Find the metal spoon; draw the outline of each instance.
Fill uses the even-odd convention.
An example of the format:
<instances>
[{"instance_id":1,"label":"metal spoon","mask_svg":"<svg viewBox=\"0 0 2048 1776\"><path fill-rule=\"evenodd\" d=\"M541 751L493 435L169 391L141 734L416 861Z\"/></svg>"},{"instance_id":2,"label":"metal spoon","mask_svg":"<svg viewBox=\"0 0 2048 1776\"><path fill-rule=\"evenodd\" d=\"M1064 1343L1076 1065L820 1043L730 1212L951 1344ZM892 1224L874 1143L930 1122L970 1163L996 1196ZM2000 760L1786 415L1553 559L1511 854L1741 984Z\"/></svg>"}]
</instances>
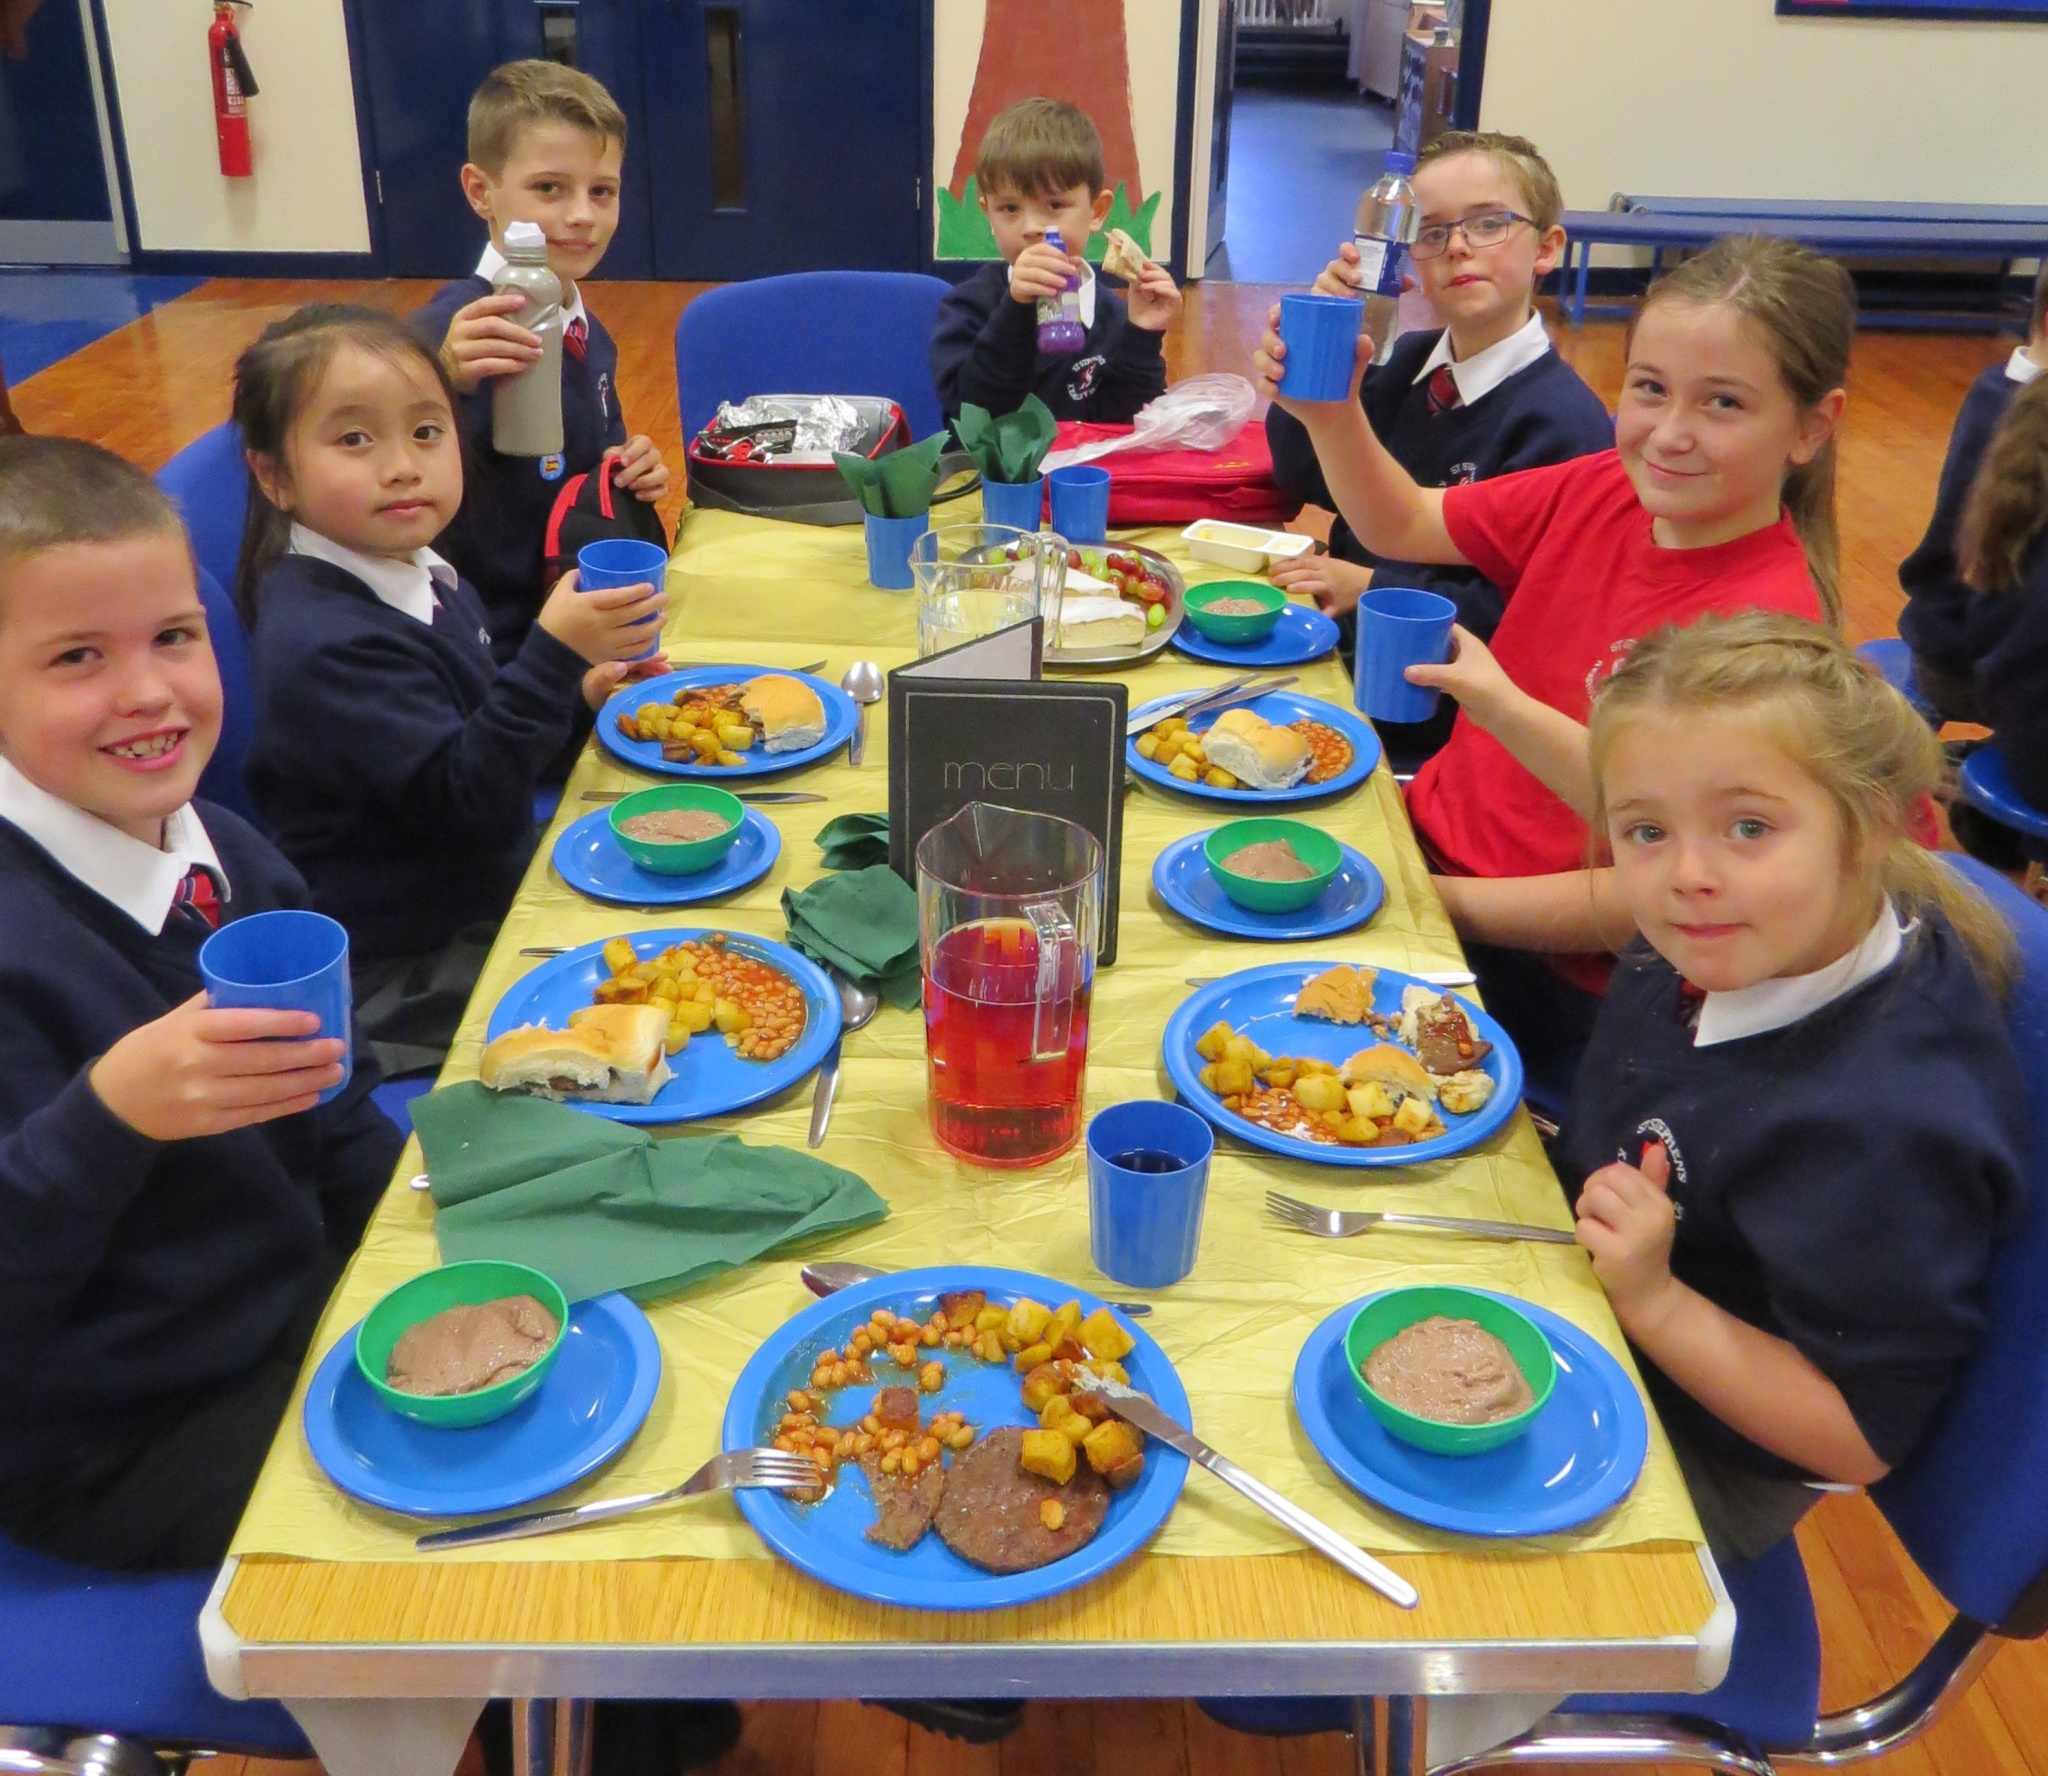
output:
<instances>
[{"instance_id":1,"label":"metal spoon","mask_svg":"<svg viewBox=\"0 0 2048 1776\"><path fill-rule=\"evenodd\" d=\"M828 1296L842 1289L887 1276L889 1272L879 1268L850 1262L837 1261L804 1265L799 1278L811 1292L821 1297ZM1116 1311L1129 1317L1140 1318L1149 1316L1153 1311L1151 1304L1112 1301L1107 1304Z\"/></svg>"},{"instance_id":2,"label":"metal spoon","mask_svg":"<svg viewBox=\"0 0 2048 1776\"><path fill-rule=\"evenodd\" d=\"M849 761L854 767L863 764L867 725L866 706L879 701L886 693L886 680L879 666L872 661L855 661L841 678L841 687L857 704L857 720L850 750Z\"/></svg>"},{"instance_id":3,"label":"metal spoon","mask_svg":"<svg viewBox=\"0 0 2048 1776\"><path fill-rule=\"evenodd\" d=\"M844 1036L865 1026L876 1014L881 1000L876 990L834 968L829 971L839 995L842 1011L841 1031L818 1071L807 1146L813 1149L821 1146L826 1134L836 1095Z\"/></svg>"}]
</instances>

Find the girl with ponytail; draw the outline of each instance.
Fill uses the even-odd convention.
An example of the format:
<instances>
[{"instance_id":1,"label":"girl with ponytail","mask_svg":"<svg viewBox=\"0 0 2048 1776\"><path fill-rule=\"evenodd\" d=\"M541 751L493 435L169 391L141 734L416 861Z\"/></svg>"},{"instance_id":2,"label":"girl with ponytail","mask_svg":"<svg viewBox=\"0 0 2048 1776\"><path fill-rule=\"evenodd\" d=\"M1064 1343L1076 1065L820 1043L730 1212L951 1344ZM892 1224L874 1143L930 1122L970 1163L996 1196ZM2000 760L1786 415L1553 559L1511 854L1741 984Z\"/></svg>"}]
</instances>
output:
<instances>
[{"instance_id":1,"label":"girl with ponytail","mask_svg":"<svg viewBox=\"0 0 2048 1776\"><path fill-rule=\"evenodd\" d=\"M1622 955L1593 1033L1555 1157L1577 1207L1578 1235L1637 1353L1716 1553L1751 1558L1780 1538L1813 1501L1812 1479L1869 1484L1911 1452L1982 1329L1980 1288L1995 1242L2018 1208L2028 1137L2024 1086L1996 1002L2011 965L2011 937L1989 904L1922 844L1943 759L1937 740L1906 702L1824 627L1757 611L1660 631L1640 642L1598 691L1576 768L1547 772L1588 809L1613 858L1616 889L1642 937Z\"/></svg>"},{"instance_id":2,"label":"girl with ponytail","mask_svg":"<svg viewBox=\"0 0 2048 1776\"><path fill-rule=\"evenodd\" d=\"M1788 240L1723 239L1651 287L1630 328L1614 450L1465 486L1423 489L1377 444L1356 401L1304 403L1287 398L1284 345L1269 331L1255 362L1261 388L1309 429L1326 481L1357 538L1379 558L1475 566L1506 592L1507 608L1491 646L1508 680L1562 718L1584 722L1594 688L1643 634L1708 613L1758 608L1835 621L1838 611L1833 435L1841 412L1854 322L1854 290L1841 267ZM1562 1103L1611 966L1605 951L1631 929L1606 872L1585 870L1587 827L1474 721L1458 666L1482 659L1483 646L1461 630L1453 667L1412 671L1416 682L1440 685L1465 705L1448 744L1411 782L1407 807L1490 1006L1522 1046L1536 1100Z\"/></svg>"}]
</instances>

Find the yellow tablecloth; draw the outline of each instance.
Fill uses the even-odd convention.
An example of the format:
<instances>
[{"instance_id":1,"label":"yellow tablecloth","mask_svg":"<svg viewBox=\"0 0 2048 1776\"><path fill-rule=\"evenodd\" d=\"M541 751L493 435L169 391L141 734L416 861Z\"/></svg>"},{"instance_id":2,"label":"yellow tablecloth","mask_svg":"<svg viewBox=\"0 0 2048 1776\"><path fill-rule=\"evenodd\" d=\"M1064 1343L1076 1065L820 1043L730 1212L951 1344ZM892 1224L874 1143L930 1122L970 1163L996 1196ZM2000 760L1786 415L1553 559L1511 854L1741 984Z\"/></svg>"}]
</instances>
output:
<instances>
[{"instance_id":1,"label":"yellow tablecloth","mask_svg":"<svg viewBox=\"0 0 2048 1776\"><path fill-rule=\"evenodd\" d=\"M1537 1300L1595 1335L1629 1367L1626 1349L1585 1256L1573 1248L1387 1234L1329 1243L1284 1231L1261 1213L1268 1187L1332 1206L1375 1206L1569 1226L1567 1208L1525 1114L1492 1141L1461 1158L1385 1172L1340 1171L1281 1159L1220 1139L1212 1168L1200 1257L1189 1279L1157 1294L1149 1327L1183 1376L1200 1433L1275 1487L1373 1550L1400 1551L1471 1546L1375 1509L1334 1479L1298 1429L1289 1401L1294 1358L1317 1321L1347 1301L1392 1284L1455 1280ZM731 1382L761 1340L811 1300L796 1277L801 1262L831 1256L896 1268L945 1262L1010 1265L1121 1298L1144 1293L1109 1284L1090 1266L1085 1163L1080 1151L1022 1175L976 1171L939 1149L926 1122L921 1013L886 1010L847 1042L838 1105L823 1157L861 1173L893 1206L889 1220L650 1306L666 1369L650 1420L621 1458L570 1500L669 1487L714 1453ZM1215 822L1203 805L1143 786L1126 802L1120 960L1098 976L1091 1015L1087 1108L1172 1093L1159 1062L1160 1030L1193 976L1295 957L1361 960L1406 970L1459 966L1458 946L1423 869L1392 780L1383 767L1359 793L1307 816L1372 857L1387 879L1387 904L1367 929L1313 945L1251 945L1200 932L1164 910L1150 894L1151 861L1172 839ZM867 587L860 532L691 513L672 564L667 645L675 663L806 664L825 654L834 680L858 657L892 667L914 657L914 596ZM824 804L764 808L783 831L783 852L767 878L718 906L645 914L597 905L566 888L548 861L555 831L592 810L581 791L644 782L603 754L582 760L501 933L442 1081L473 1078L489 1008L534 963L518 950L661 926L723 927L781 939L780 893L820 874L815 833L837 814L886 810L886 705L875 706L864 767L839 758L772 782L825 794ZM352 1503L311 1462L294 1402L232 1549L331 1561L408 1559L417 1523ZM727 1498L713 1498L567 1537L489 1546L467 1557L495 1562L768 1556ZM390 1287L437 1262L429 1199L404 1187L419 1165L413 1145L316 1337L308 1370ZM1154 1547L1159 1554L1213 1556L1292 1551L1299 1545L1249 1504L1196 1474ZM1545 1546L1600 1548L1702 1538L1666 1441L1654 1427L1648 1464L1632 1495L1604 1520ZM803 1144L811 1099L809 1081L757 1112L666 1132L738 1131L755 1143ZM1170 650L1131 674L1133 702L1225 676ZM1334 656L1302 669L1301 691L1348 703L1349 683ZM1172 552L1178 540L1161 532L1137 539ZM1184 561L1192 579L1227 577Z\"/></svg>"}]
</instances>

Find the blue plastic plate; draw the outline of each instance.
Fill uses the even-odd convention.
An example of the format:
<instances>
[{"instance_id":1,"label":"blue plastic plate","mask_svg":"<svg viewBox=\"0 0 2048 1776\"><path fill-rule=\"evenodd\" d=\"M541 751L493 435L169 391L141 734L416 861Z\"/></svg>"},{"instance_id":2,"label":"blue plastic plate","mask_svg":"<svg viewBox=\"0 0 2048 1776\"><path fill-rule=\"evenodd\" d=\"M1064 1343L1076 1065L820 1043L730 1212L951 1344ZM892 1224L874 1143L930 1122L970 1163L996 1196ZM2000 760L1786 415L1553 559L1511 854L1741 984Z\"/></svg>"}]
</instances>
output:
<instances>
[{"instance_id":1,"label":"blue plastic plate","mask_svg":"<svg viewBox=\"0 0 2048 1776\"><path fill-rule=\"evenodd\" d=\"M1092 1541L1066 1558L1027 1573L998 1576L954 1555L933 1529L908 1552L893 1552L864 1538L875 1517L866 1478L855 1463L841 1467L836 1487L822 1503L806 1506L762 1489L736 1492L739 1508L769 1547L803 1571L847 1593L909 1608L956 1610L995 1608L1030 1602L1074 1588L1113 1568L1143 1545L1164 1522L1183 1488L1187 1458L1148 1439L1142 1477L1128 1491L1113 1496L1104 1525ZM878 1304L923 1319L945 1293L980 1288L996 1306L1028 1297L1052 1308L1077 1297L1090 1313L1103 1304L1096 1296L1061 1282L1012 1270L961 1266L903 1271L845 1289L798 1314L767 1340L743 1369L728 1403L722 1435L726 1450L770 1442L788 1389L806 1386L817 1349L841 1346ZM1019 1377L1010 1369L946 1351L947 1385L925 1399L925 1412L960 1409L975 1430L1036 1423L1021 1405ZM1182 1424L1191 1424L1187 1394L1161 1348L1127 1320L1137 1347L1123 1361L1133 1383ZM830 1395L830 1424L853 1423L870 1409L874 1388L856 1385ZM896 1373L878 1371L877 1388Z\"/></svg>"},{"instance_id":2,"label":"blue plastic plate","mask_svg":"<svg viewBox=\"0 0 2048 1776\"><path fill-rule=\"evenodd\" d=\"M1192 623L1184 621L1173 637L1173 647L1194 659L1224 665L1268 667L1309 663L1331 652L1338 645L1339 629L1332 619L1312 607L1290 602L1273 628L1256 642L1234 645L1217 642L1201 634Z\"/></svg>"},{"instance_id":3,"label":"blue plastic plate","mask_svg":"<svg viewBox=\"0 0 2048 1776\"><path fill-rule=\"evenodd\" d=\"M1481 1038L1494 1045L1482 1068L1496 1080L1495 1093L1478 1112L1462 1116L1438 1110L1448 1133L1429 1141L1393 1148L1358 1148L1319 1144L1271 1132L1232 1113L1198 1080L1203 1064L1194 1042L1217 1021L1225 1022L1271 1054L1294 1054L1338 1063L1379 1040L1366 1025L1347 1026L1293 1016L1298 990L1333 962L1291 962L1254 968L1220 979L1184 1001L1166 1024L1162 1048L1167 1069L1183 1100L1218 1129L1246 1143L1289 1158L1338 1167L1381 1168L1415 1165L1459 1153L1488 1138L1512 1116L1522 1092L1524 1067L1509 1035L1470 999L1459 1001ZM1414 985L1442 991L1396 971L1379 970L1373 1007L1389 1017L1399 1012L1403 987Z\"/></svg>"},{"instance_id":4,"label":"blue plastic plate","mask_svg":"<svg viewBox=\"0 0 2048 1776\"><path fill-rule=\"evenodd\" d=\"M778 1060L764 1063L740 1058L713 1030L694 1038L670 1063L673 1075L648 1105L567 1101L572 1108L613 1121L638 1124L664 1124L715 1116L759 1103L795 1084L820 1064L840 1032L841 1008L837 994L823 970L785 945L737 933L727 933L729 948L756 956L793 977L803 989L808 1017L799 1041ZM593 1003L594 990L610 974L601 958L602 942L594 942L543 963L508 989L492 1013L487 1029L487 1041L527 1024L566 1029L570 1013ZM643 961L684 940L710 938L712 928L675 928L630 934L636 953Z\"/></svg>"},{"instance_id":5,"label":"blue plastic plate","mask_svg":"<svg viewBox=\"0 0 2048 1776\"><path fill-rule=\"evenodd\" d=\"M466 1429L431 1428L394 1414L375 1396L354 1363L356 1328L346 1333L321 1362L309 1387L302 1416L314 1460L340 1490L367 1503L397 1512L430 1517L491 1513L530 1503L581 1480L617 1455L635 1435L650 1410L662 1373L660 1349L643 1311L621 1293L574 1304L558 1359L535 1394L501 1419Z\"/></svg>"},{"instance_id":6,"label":"blue plastic plate","mask_svg":"<svg viewBox=\"0 0 2048 1776\"><path fill-rule=\"evenodd\" d=\"M1354 746L1350 765L1334 779L1314 786L1304 782L1286 790L1219 789L1183 781L1137 752L1135 734L1127 742L1126 767L1148 782L1191 797L1239 806L1268 806L1325 799L1347 792L1365 781L1381 757L1380 741L1367 721L1354 710L1289 691L1277 691L1242 704L1233 703L1199 713L1189 723L1196 733L1204 732L1229 708L1248 708L1275 726L1306 719L1319 722L1345 735ZM1131 719L1137 722L1170 699L1156 699L1131 712Z\"/></svg>"},{"instance_id":7,"label":"blue plastic plate","mask_svg":"<svg viewBox=\"0 0 2048 1776\"><path fill-rule=\"evenodd\" d=\"M609 812L601 810L578 819L558 837L551 858L567 885L596 900L641 905L684 905L734 894L762 877L773 867L782 846L778 827L755 809L747 809L738 838L716 866L692 875L665 875L641 868L619 845L609 825Z\"/></svg>"},{"instance_id":8,"label":"blue plastic plate","mask_svg":"<svg viewBox=\"0 0 2048 1776\"><path fill-rule=\"evenodd\" d=\"M1384 901L1385 887L1379 871L1363 854L1342 845L1343 860L1333 881L1311 906L1289 913L1264 913L1248 910L1231 901L1220 888L1203 855L1203 845L1213 828L1174 841L1155 861L1151 882L1169 908L1199 926L1228 935L1269 941L1308 940L1344 932L1367 923Z\"/></svg>"},{"instance_id":9,"label":"blue plastic plate","mask_svg":"<svg viewBox=\"0 0 2048 1776\"><path fill-rule=\"evenodd\" d=\"M650 773L714 783L780 773L824 760L850 740L857 722L857 707L843 690L824 679L771 667L743 665L714 665L688 668L625 686L609 699L597 717L596 731L602 745L618 759ZM659 742L629 740L618 730L618 715L636 711L647 704L671 701L678 689L743 683L766 672L799 679L819 695L826 714L826 734L817 744L799 751L771 754L757 748L740 755L743 763L729 768L665 761Z\"/></svg>"},{"instance_id":10,"label":"blue plastic plate","mask_svg":"<svg viewBox=\"0 0 2048 1776\"><path fill-rule=\"evenodd\" d=\"M1522 1299L1496 1294L1543 1330L1557 1361L1554 1394L1521 1437L1495 1450L1461 1457L1429 1453L1393 1438L1365 1405L1348 1373L1343 1339L1350 1322L1371 1297L1352 1302L1322 1322L1304 1345L1294 1372L1294 1403L1304 1431L1338 1477L1378 1505L1428 1526L1478 1536L1526 1538L1581 1526L1619 1503L1632 1488L1645 1462L1648 1420L1636 1388L1618 1362L1591 1337L1555 1313Z\"/></svg>"}]
</instances>

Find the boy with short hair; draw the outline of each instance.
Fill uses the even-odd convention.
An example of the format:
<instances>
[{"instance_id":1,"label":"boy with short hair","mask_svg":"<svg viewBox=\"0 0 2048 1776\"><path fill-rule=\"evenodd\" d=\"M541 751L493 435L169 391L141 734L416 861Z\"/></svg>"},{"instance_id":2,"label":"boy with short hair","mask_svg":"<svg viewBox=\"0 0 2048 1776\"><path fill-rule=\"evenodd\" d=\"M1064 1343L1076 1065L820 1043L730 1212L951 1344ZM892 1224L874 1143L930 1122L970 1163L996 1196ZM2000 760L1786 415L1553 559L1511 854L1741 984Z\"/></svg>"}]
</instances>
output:
<instances>
[{"instance_id":1,"label":"boy with short hair","mask_svg":"<svg viewBox=\"0 0 2048 1776\"><path fill-rule=\"evenodd\" d=\"M1963 577L1957 553L1958 532L1968 498L1989 445L2017 391L2048 368L2048 261L2044 261L2034 288L2027 341L2004 362L1987 368L1971 386L1955 420L1939 482L1935 508L1923 540L1899 567L1898 578L1908 600L1897 625L1912 652L1915 687L1948 721L1983 722L1974 676L1976 658L1968 638L1968 617L1975 594Z\"/></svg>"},{"instance_id":2,"label":"boy with short hair","mask_svg":"<svg viewBox=\"0 0 2048 1776\"><path fill-rule=\"evenodd\" d=\"M220 732L222 697L188 543L175 508L136 468L84 441L52 437L0 439L0 1296L0 1530L21 1542L97 1568L193 1567L220 1560L281 1419L320 1312L395 1164L403 1137L368 1097L378 1069L359 1045L351 1086L324 1107L317 1095L340 1082L342 1049L308 1013L207 1008L196 960L216 924L307 900L305 885L273 847L234 815L191 798Z\"/></svg>"},{"instance_id":3,"label":"boy with short hair","mask_svg":"<svg viewBox=\"0 0 2048 1776\"><path fill-rule=\"evenodd\" d=\"M1496 132L1452 131L1422 151L1414 178L1421 230L1410 251L1415 277L1448 325L1403 336L1365 379L1359 397L1375 433L1398 462L1424 487L1461 485L1612 448L1613 422L1598 397L1552 348L1533 300L1536 282L1557 265L1565 246L1562 195L1552 169L1527 139ZM1462 625L1489 640L1506 605L1503 592L1476 570L1378 560L1360 544L1340 516L1331 528L1329 553L1281 565L1271 577L1289 591L1306 593L1337 618L1348 657L1359 596L1374 584L1426 589L1454 600ZM1276 405L1266 419L1276 482L1295 496L1326 508L1334 505L1305 427ZM1381 725L1382 737L1399 769L1412 769L1446 741L1456 708L1445 698L1435 719L1419 724ZM1358 251L1348 242L1314 284L1324 295L1356 294Z\"/></svg>"},{"instance_id":4,"label":"boy with short hair","mask_svg":"<svg viewBox=\"0 0 2048 1776\"><path fill-rule=\"evenodd\" d=\"M514 658L544 599L544 541L550 513L564 481L616 455L615 485L652 504L668 492L668 471L653 441L644 435L628 436L617 390L617 350L607 331L585 308L580 284L598 265L616 229L627 124L623 113L600 82L579 71L537 58L503 65L487 76L470 103L463 193L491 233L473 276L447 284L411 318L439 351L461 398L458 418L468 450L471 471L462 510L435 546L482 594L495 655L502 665ZM504 229L515 220L535 223L547 234L548 263L563 284L566 326L561 361L564 450L554 458L507 457L494 451L488 379L522 373L542 354L539 339L515 319L525 300L515 292L494 295L490 282L503 266Z\"/></svg>"},{"instance_id":5,"label":"boy with short hair","mask_svg":"<svg viewBox=\"0 0 2048 1776\"><path fill-rule=\"evenodd\" d=\"M1150 260L1120 298L1083 257L1088 240L1103 227L1113 203L1099 133L1083 111L1064 101L1036 97L1011 106L992 120L978 150L975 184L1002 257L957 286L940 304L932 348L935 385L948 420L969 402L999 415L1013 411L1035 392L1059 419L1125 424L1167 387L1161 337L1180 307L1182 296L1166 269ZM1083 279L1078 295L1086 340L1077 357L1041 355L1037 343L1037 303L1061 295L1076 273ZM1047 241L1048 231L1060 234L1065 252Z\"/></svg>"}]
</instances>

